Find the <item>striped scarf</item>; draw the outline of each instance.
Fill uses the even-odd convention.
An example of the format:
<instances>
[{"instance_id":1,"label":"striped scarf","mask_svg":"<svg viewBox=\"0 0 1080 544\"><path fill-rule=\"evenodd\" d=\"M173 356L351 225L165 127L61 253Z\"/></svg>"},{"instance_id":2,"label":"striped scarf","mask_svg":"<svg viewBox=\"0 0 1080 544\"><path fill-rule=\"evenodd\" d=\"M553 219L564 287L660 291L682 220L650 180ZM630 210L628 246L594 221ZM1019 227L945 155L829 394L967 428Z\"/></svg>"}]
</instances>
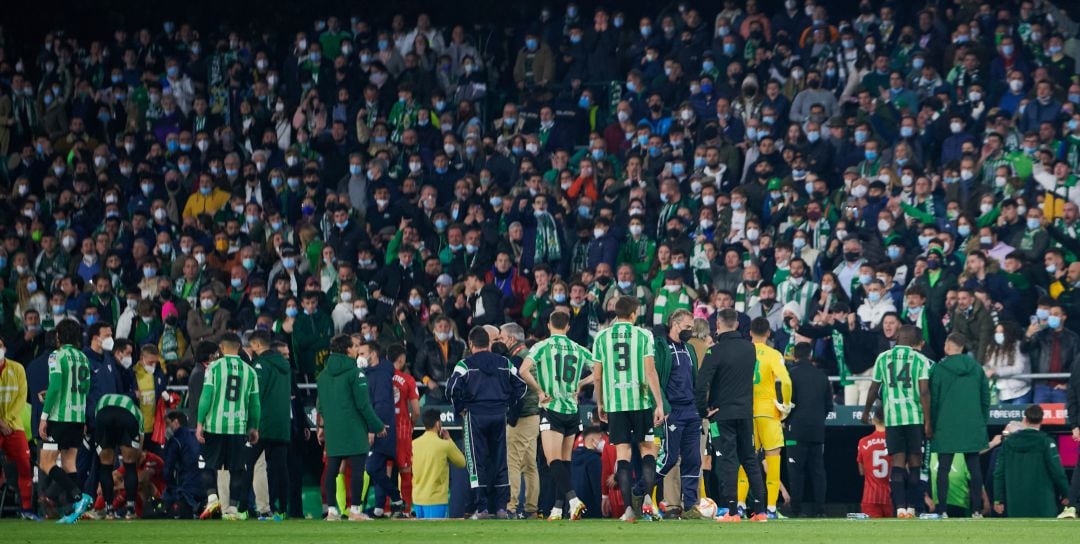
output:
<instances>
[{"instance_id":1,"label":"striped scarf","mask_svg":"<svg viewBox=\"0 0 1080 544\"><path fill-rule=\"evenodd\" d=\"M553 262L561 259L562 254L558 234L557 227L551 215L545 212L541 217L537 218L536 237L536 242L534 256L534 264L545 262Z\"/></svg>"},{"instance_id":2,"label":"striped scarf","mask_svg":"<svg viewBox=\"0 0 1080 544\"><path fill-rule=\"evenodd\" d=\"M844 336L834 327L831 334L833 350L837 361L839 377L839 382L841 386L847 386L853 383L850 379L850 371L846 363L846 359L844 347Z\"/></svg>"}]
</instances>

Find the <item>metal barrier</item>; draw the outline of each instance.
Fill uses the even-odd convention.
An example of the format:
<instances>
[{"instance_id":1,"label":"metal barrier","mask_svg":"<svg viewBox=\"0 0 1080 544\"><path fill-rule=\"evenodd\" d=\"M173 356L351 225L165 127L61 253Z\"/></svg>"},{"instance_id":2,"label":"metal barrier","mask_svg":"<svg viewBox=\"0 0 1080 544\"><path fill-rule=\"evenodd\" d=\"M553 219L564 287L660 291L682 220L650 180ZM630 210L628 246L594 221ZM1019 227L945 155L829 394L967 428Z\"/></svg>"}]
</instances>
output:
<instances>
[{"instance_id":1,"label":"metal barrier","mask_svg":"<svg viewBox=\"0 0 1080 544\"><path fill-rule=\"evenodd\" d=\"M1071 374L1065 373L1029 373L1027 374L1018 374L1000 378L1001 379L1019 379L1042 380L1068 380ZM871 381L873 377L867 376L850 376L848 379L852 381ZM837 376L829 376L829 382L839 382L841 379Z\"/></svg>"},{"instance_id":2,"label":"metal barrier","mask_svg":"<svg viewBox=\"0 0 1080 544\"><path fill-rule=\"evenodd\" d=\"M1069 373L1029 373L1013 375L1001 379L1019 379L1042 380L1067 380L1071 377ZM189 388L185 385L172 385L167 387L170 391L186 393ZM849 376L850 381L869 381L873 378L869 376ZM317 388L316 384L298 384L298 389L309 390L313 390ZM829 376L829 382L839 382L840 378L836 376Z\"/></svg>"}]
</instances>

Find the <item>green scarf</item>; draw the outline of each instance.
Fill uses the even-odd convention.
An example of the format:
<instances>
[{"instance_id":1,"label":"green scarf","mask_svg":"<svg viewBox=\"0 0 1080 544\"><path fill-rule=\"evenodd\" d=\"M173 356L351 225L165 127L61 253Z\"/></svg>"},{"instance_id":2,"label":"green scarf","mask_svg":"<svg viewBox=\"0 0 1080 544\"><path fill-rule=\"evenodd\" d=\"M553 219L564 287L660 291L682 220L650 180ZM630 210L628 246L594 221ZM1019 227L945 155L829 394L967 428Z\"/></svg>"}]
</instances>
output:
<instances>
[{"instance_id":1,"label":"green scarf","mask_svg":"<svg viewBox=\"0 0 1080 544\"><path fill-rule=\"evenodd\" d=\"M850 379L850 371L846 363L844 347L844 336L834 327L831 334L833 347L838 367L840 381L839 382L841 386L847 386L853 383Z\"/></svg>"},{"instance_id":2,"label":"green scarf","mask_svg":"<svg viewBox=\"0 0 1080 544\"><path fill-rule=\"evenodd\" d=\"M537 224L536 241L534 257L534 265L542 262L557 261L562 257L556 225L550 214L544 213L541 217L537 218Z\"/></svg>"}]
</instances>

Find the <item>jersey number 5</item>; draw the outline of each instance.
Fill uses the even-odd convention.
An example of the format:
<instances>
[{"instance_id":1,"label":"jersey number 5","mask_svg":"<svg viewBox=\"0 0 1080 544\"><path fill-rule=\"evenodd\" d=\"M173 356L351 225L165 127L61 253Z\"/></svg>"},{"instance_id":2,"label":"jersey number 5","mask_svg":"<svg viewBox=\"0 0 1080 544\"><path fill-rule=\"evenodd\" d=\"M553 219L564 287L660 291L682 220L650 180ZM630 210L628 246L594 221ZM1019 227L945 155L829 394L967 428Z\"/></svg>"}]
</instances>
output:
<instances>
[{"instance_id":1,"label":"jersey number 5","mask_svg":"<svg viewBox=\"0 0 1080 544\"><path fill-rule=\"evenodd\" d=\"M883 449L879 449L872 452L872 461L873 469L872 473L873 477L881 479L887 477L889 474L889 462L887 458L888 452Z\"/></svg>"}]
</instances>

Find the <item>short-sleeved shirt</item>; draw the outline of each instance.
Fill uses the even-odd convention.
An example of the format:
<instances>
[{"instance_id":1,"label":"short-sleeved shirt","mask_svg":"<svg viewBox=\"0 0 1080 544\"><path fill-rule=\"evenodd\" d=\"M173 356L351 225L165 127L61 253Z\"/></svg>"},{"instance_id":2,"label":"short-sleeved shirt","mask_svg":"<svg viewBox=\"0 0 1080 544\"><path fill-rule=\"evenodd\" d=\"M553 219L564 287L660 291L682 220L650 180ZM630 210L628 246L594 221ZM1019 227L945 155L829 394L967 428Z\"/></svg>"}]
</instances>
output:
<instances>
[{"instance_id":1,"label":"short-sleeved shirt","mask_svg":"<svg viewBox=\"0 0 1080 544\"><path fill-rule=\"evenodd\" d=\"M49 376L49 381L58 380L57 397L53 403L49 398L46 403L52 405L47 415L50 421L77 423L86 423L86 411L87 395L90 388L90 365L84 353L69 345L64 345L51 353L48 360Z\"/></svg>"},{"instance_id":2,"label":"short-sleeved shirt","mask_svg":"<svg viewBox=\"0 0 1080 544\"><path fill-rule=\"evenodd\" d=\"M653 409L656 405L650 391L645 372L645 358L654 356L654 338L650 332L626 322L620 321L599 332L594 340L593 355L602 368L602 386L604 410L608 412L624 412L648 409Z\"/></svg>"},{"instance_id":3,"label":"short-sleeved shirt","mask_svg":"<svg viewBox=\"0 0 1080 544\"><path fill-rule=\"evenodd\" d=\"M206 371L204 390L214 389L209 411L203 424L205 431L212 433L234 435L247 433L248 429L251 396L258 396L258 381L256 371L240 358L233 355L225 355L210 364Z\"/></svg>"},{"instance_id":4,"label":"short-sleeved shirt","mask_svg":"<svg viewBox=\"0 0 1080 544\"><path fill-rule=\"evenodd\" d=\"M138 423L141 432L144 428L144 417L141 409L132 398L126 395L118 394L107 394L102 396L95 408L95 413L100 413L102 409L109 407L118 407L130 412Z\"/></svg>"},{"instance_id":5,"label":"short-sleeved shirt","mask_svg":"<svg viewBox=\"0 0 1080 544\"><path fill-rule=\"evenodd\" d=\"M916 350L908 346L896 346L880 354L875 361L873 376L873 381L881 384L880 394L884 413L884 422L887 427L922 424L924 415L920 401L919 380L928 380L929 360Z\"/></svg>"},{"instance_id":6,"label":"short-sleeved shirt","mask_svg":"<svg viewBox=\"0 0 1080 544\"><path fill-rule=\"evenodd\" d=\"M578 414L577 390L584 370L593 364L593 356L590 351L563 335L554 335L535 344L526 357L535 363L535 377L542 389L551 399L546 409L561 414Z\"/></svg>"},{"instance_id":7,"label":"short-sleeved shirt","mask_svg":"<svg viewBox=\"0 0 1080 544\"><path fill-rule=\"evenodd\" d=\"M781 380L790 382L783 358L779 351L763 343L754 343L756 355L753 391L753 413L755 417L769 417L780 420L780 413L776 406L777 399L776 382Z\"/></svg>"}]
</instances>

